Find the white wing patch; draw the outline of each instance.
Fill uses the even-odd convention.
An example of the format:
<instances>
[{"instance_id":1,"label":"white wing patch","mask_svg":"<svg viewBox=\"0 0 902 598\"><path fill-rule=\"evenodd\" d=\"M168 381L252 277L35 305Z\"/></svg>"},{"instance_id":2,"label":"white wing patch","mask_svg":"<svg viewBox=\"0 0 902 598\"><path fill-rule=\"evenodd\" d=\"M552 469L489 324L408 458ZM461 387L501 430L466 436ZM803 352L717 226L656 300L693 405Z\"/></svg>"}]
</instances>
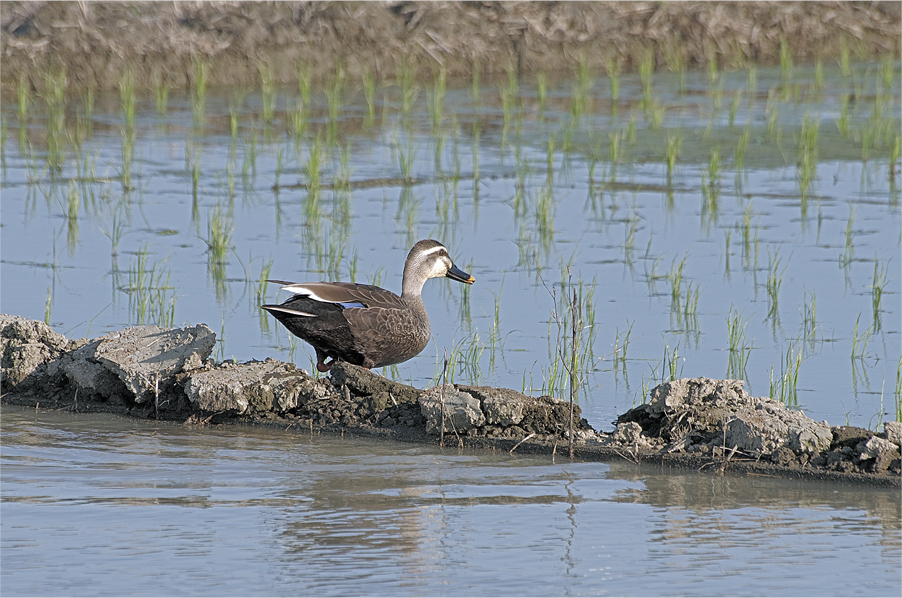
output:
<instances>
[{"instance_id":1,"label":"white wing patch","mask_svg":"<svg viewBox=\"0 0 902 598\"><path fill-rule=\"evenodd\" d=\"M320 297L310 289L302 284L297 283L293 283L281 287L281 290L285 290L294 294L298 294L307 296L313 300L325 303L333 303Z\"/></svg>"}]
</instances>

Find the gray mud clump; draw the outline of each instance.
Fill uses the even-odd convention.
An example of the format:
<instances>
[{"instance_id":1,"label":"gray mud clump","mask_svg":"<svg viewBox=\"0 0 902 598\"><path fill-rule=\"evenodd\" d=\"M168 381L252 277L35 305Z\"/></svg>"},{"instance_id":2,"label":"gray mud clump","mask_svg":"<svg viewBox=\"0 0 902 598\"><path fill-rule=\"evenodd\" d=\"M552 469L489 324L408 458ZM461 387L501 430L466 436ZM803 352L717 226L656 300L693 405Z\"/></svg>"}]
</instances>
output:
<instances>
[{"instance_id":1,"label":"gray mud clump","mask_svg":"<svg viewBox=\"0 0 902 598\"><path fill-rule=\"evenodd\" d=\"M532 397L510 389L452 384L422 390L390 380L358 366L337 362L327 378L314 379L305 371L277 360L214 363L210 358L216 335L205 325L172 329L141 325L92 339L68 340L42 323L14 316L0 315L0 350L3 403L50 409L110 412L183 422L187 425L230 424L275 425L287 430L345 433L435 444L442 435L446 444L525 452L554 454L569 444L570 404L550 396ZM749 397L742 381L698 378L672 381L652 389L648 402L621 415L612 434L595 431L575 404L573 442L577 458L588 460L626 459L723 472L731 470L899 486L902 424L888 421L882 434L854 427L817 422L770 399Z\"/></svg>"}]
</instances>

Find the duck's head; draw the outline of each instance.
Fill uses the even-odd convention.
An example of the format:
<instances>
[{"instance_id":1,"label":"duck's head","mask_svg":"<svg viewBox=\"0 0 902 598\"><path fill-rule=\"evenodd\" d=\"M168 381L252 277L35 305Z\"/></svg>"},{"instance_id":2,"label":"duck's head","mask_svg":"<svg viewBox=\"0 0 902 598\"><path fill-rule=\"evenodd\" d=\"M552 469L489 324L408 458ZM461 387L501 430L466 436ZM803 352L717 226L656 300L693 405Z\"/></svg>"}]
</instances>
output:
<instances>
[{"instance_id":1,"label":"duck's head","mask_svg":"<svg viewBox=\"0 0 902 598\"><path fill-rule=\"evenodd\" d=\"M406 260L404 272L404 292L413 291L415 287L417 294L428 278L447 277L466 284L471 284L476 281L472 276L456 267L451 259L447 250L440 242L430 239L418 241L411 250Z\"/></svg>"}]
</instances>

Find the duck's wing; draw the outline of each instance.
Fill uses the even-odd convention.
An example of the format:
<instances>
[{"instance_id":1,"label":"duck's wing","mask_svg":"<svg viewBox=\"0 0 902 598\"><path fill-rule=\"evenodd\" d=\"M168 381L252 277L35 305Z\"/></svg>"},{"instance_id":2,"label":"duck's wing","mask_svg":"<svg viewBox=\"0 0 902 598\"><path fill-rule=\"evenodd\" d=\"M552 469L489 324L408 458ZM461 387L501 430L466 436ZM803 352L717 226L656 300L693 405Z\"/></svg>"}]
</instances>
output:
<instances>
[{"instance_id":1,"label":"duck's wing","mask_svg":"<svg viewBox=\"0 0 902 598\"><path fill-rule=\"evenodd\" d=\"M282 289L298 295L305 296L315 301L338 304L345 308L371 308L402 309L406 307L399 296L394 293L373 285L339 282L291 283L273 280L269 282L282 284Z\"/></svg>"}]
</instances>

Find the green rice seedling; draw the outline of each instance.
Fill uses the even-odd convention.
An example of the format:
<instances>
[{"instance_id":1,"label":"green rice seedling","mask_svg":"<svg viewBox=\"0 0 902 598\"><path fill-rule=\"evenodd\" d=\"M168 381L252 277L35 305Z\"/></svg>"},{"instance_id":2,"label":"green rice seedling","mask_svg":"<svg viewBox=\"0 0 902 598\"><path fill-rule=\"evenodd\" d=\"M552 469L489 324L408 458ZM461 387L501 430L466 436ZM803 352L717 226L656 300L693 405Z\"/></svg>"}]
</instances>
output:
<instances>
[{"instance_id":1,"label":"green rice seedling","mask_svg":"<svg viewBox=\"0 0 902 598\"><path fill-rule=\"evenodd\" d=\"M870 287L872 292L872 302L873 322L872 327L875 332L879 332L881 328L880 307L885 288L889 281L887 278L888 274L888 263L881 266L878 258L875 254L875 259L873 281Z\"/></svg>"},{"instance_id":2,"label":"green rice seedling","mask_svg":"<svg viewBox=\"0 0 902 598\"><path fill-rule=\"evenodd\" d=\"M725 239L725 249L724 253L725 257L725 273L728 279L729 278L731 269L730 266L731 244L732 230L728 229L723 231Z\"/></svg>"},{"instance_id":3,"label":"green rice seedling","mask_svg":"<svg viewBox=\"0 0 902 598\"><path fill-rule=\"evenodd\" d=\"M786 87L792 79L793 67L792 53L785 35L782 35L780 39L780 66L781 84Z\"/></svg>"},{"instance_id":4,"label":"green rice seedling","mask_svg":"<svg viewBox=\"0 0 902 598\"><path fill-rule=\"evenodd\" d=\"M631 322L627 321L629 325L621 341L621 334L618 327L616 331L615 341L612 352L613 368L615 373L619 370L626 374L626 368L627 353L629 345L632 329L635 321Z\"/></svg>"},{"instance_id":5,"label":"green rice seedling","mask_svg":"<svg viewBox=\"0 0 902 598\"><path fill-rule=\"evenodd\" d=\"M47 158L48 167L51 172L57 172L61 170L64 158L66 145L65 138L65 113L67 78L65 67L60 67L56 69L49 69L44 76L44 90L47 113L46 128Z\"/></svg>"},{"instance_id":6,"label":"green rice seedling","mask_svg":"<svg viewBox=\"0 0 902 598\"><path fill-rule=\"evenodd\" d=\"M194 157L192 161L191 173L192 175L192 192L193 204L196 208L199 204L199 182L201 174L201 162L199 154Z\"/></svg>"},{"instance_id":7,"label":"green rice seedling","mask_svg":"<svg viewBox=\"0 0 902 598\"><path fill-rule=\"evenodd\" d=\"M260 80L260 85L262 101L262 119L265 124L271 124L274 119L277 99L275 77L273 67L264 61L260 60L257 64Z\"/></svg>"},{"instance_id":8,"label":"green rice seedling","mask_svg":"<svg viewBox=\"0 0 902 598\"><path fill-rule=\"evenodd\" d=\"M339 65L336 70L334 76L326 90L326 94L328 113L328 137L327 142L330 147L336 143L338 126L341 108L341 97L343 89L345 74L343 67Z\"/></svg>"},{"instance_id":9,"label":"green rice seedling","mask_svg":"<svg viewBox=\"0 0 902 598\"><path fill-rule=\"evenodd\" d=\"M402 117L405 123L409 123L409 120L413 105L419 92L415 85L415 78L417 67L414 59L410 57L406 60L399 63L399 70L397 78L401 94L401 109Z\"/></svg>"},{"instance_id":10,"label":"green rice seedling","mask_svg":"<svg viewBox=\"0 0 902 598\"><path fill-rule=\"evenodd\" d=\"M813 90L819 95L823 92L825 84L825 78L823 62L821 58L817 57L815 62Z\"/></svg>"},{"instance_id":11,"label":"green rice seedling","mask_svg":"<svg viewBox=\"0 0 902 598\"><path fill-rule=\"evenodd\" d=\"M810 345L813 345L816 335L817 322L816 317L816 297L814 292L810 293L810 300L807 291L805 291L805 299L802 308L802 338L808 341Z\"/></svg>"},{"instance_id":12,"label":"green rice seedling","mask_svg":"<svg viewBox=\"0 0 902 598\"><path fill-rule=\"evenodd\" d=\"M158 74L154 81L154 88L155 106L158 114L162 116L166 114L168 107L169 87L162 75Z\"/></svg>"},{"instance_id":13,"label":"green rice seedling","mask_svg":"<svg viewBox=\"0 0 902 598\"><path fill-rule=\"evenodd\" d=\"M676 162L681 151L683 139L682 134L668 131L666 138L665 149L665 158L667 166L667 184L671 185Z\"/></svg>"},{"instance_id":14,"label":"green rice seedling","mask_svg":"<svg viewBox=\"0 0 902 598\"><path fill-rule=\"evenodd\" d=\"M892 201L898 201L898 194L894 193L896 190L896 180L897 168L902 157L902 136L897 132L895 135L891 148L889 160L888 176L890 185L891 195Z\"/></svg>"},{"instance_id":15,"label":"green rice seedling","mask_svg":"<svg viewBox=\"0 0 902 598\"><path fill-rule=\"evenodd\" d=\"M299 99L302 103L305 109L309 109L311 101L312 79L312 68L307 62L299 61L296 67L297 74Z\"/></svg>"},{"instance_id":16,"label":"green rice seedling","mask_svg":"<svg viewBox=\"0 0 902 598\"><path fill-rule=\"evenodd\" d=\"M775 89L771 89L768 95L767 104L765 108L765 113L767 117L767 138L772 139L777 138L779 134L779 130L777 126L779 115L779 109L775 92Z\"/></svg>"},{"instance_id":17,"label":"green rice seedling","mask_svg":"<svg viewBox=\"0 0 902 598\"><path fill-rule=\"evenodd\" d=\"M699 284L689 281L687 284L687 289L685 301L683 302L682 319L682 325L688 330L699 330L697 312L698 304L701 288Z\"/></svg>"},{"instance_id":18,"label":"green rice seedling","mask_svg":"<svg viewBox=\"0 0 902 598\"><path fill-rule=\"evenodd\" d=\"M839 63L842 75L845 76L849 76L852 74L851 63L851 53L846 36L841 34L840 39L840 54Z\"/></svg>"},{"instance_id":19,"label":"green rice seedling","mask_svg":"<svg viewBox=\"0 0 902 598\"><path fill-rule=\"evenodd\" d=\"M621 70L621 65L618 57L611 55L606 59L606 70L609 78L611 93L611 113L616 115L617 109L617 103L619 99L619 77Z\"/></svg>"},{"instance_id":20,"label":"green rice seedling","mask_svg":"<svg viewBox=\"0 0 902 598\"><path fill-rule=\"evenodd\" d=\"M679 350L679 343L671 350L665 340L664 349L664 356L662 364L662 384L669 380L663 376L667 373L670 381L675 381L682 378L683 368L685 361L684 357L680 363Z\"/></svg>"},{"instance_id":21,"label":"green rice seedling","mask_svg":"<svg viewBox=\"0 0 902 598\"><path fill-rule=\"evenodd\" d=\"M66 206L67 244L70 256L73 255L79 239L79 224L78 220L80 204L80 195L74 181L69 180L68 191L66 194Z\"/></svg>"},{"instance_id":22,"label":"green rice seedling","mask_svg":"<svg viewBox=\"0 0 902 598\"><path fill-rule=\"evenodd\" d=\"M192 83L191 104L193 119L196 126L200 126L204 123L205 114L206 98L207 80L209 72L208 64L201 58L195 56L193 60L193 65L194 77Z\"/></svg>"},{"instance_id":23,"label":"green rice seedling","mask_svg":"<svg viewBox=\"0 0 902 598\"><path fill-rule=\"evenodd\" d=\"M30 85L24 72L20 72L17 88L17 116L20 129L27 127L28 113L28 107L31 101Z\"/></svg>"},{"instance_id":24,"label":"green rice seedling","mask_svg":"<svg viewBox=\"0 0 902 598\"><path fill-rule=\"evenodd\" d=\"M744 168L744 161L750 137L750 124L747 124L742 133L739 137L736 148L734 152L734 165L738 180Z\"/></svg>"},{"instance_id":25,"label":"green rice seedling","mask_svg":"<svg viewBox=\"0 0 902 598\"><path fill-rule=\"evenodd\" d=\"M788 348L781 356L781 369L778 378L774 377L775 366L771 366L769 396L789 407L798 407L798 379L803 356L801 348L796 349L795 342L790 340Z\"/></svg>"},{"instance_id":26,"label":"green rice seedling","mask_svg":"<svg viewBox=\"0 0 902 598\"><path fill-rule=\"evenodd\" d=\"M44 321L46 325L50 326L50 322L52 303L52 297L53 297L50 285L47 288L47 295L45 304Z\"/></svg>"},{"instance_id":27,"label":"green rice seedling","mask_svg":"<svg viewBox=\"0 0 902 598\"><path fill-rule=\"evenodd\" d=\"M611 182L616 182L617 165L620 163L622 156L622 142L625 136L624 131L617 131L613 132L609 132L610 145L609 147L610 169L609 173Z\"/></svg>"},{"instance_id":28,"label":"green rice seedling","mask_svg":"<svg viewBox=\"0 0 902 598\"><path fill-rule=\"evenodd\" d=\"M639 73L643 91L641 106L642 110L647 110L651 107L652 95L653 77L655 65L655 57L653 49L647 48L640 57L639 66Z\"/></svg>"},{"instance_id":29,"label":"green rice seedling","mask_svg":"<svg viewBox=\"0 0 902 598\"><path fill-rule=\"evenodd\" d=\"M540 120L544 114L547 100L547 76L545 71L541 71L536 74L537 91L538 111Z\"/></svg>"},{"instance_id":30,"label":"green rice seedling","mask_svg":"<svg viewBox=\"0 0 902 598\"><path fill-rule=\"evenodd\" d=\"M671 44L666 44L662 46L665 61L670 71L679 76L679 93L685 93L686 89L685 68L682 45L678 42Z\"/></svg>"},{"instance_id":31,"label":"green rice seedling","mask_svg":"<svg viewBox=\"0 0 902 598\"><path fill-rule=\"evenodd\" d=\"M2 170L3 179L6 180L7 175L6 172L7 167L6 164L6 144L8 136L8 120L4 114L0 118L0 170Z\"/></svg>"},{"instance_id":32,"label":"green rice seedling","mask_svg":"<svg viewBox=\"0 0 902 598\"><path fill-rule=\"evenodd\" d=\"M149 262L147 246L143 246L137 253L128 270L128 285L121 289L129 295L129 307L132 320L136 325L153 324L165 327L171 327L174 322L174 312L176 299L175 290L169 283L171 271L162 267L162 263Z\"/></svg>"},{"instance_id":33,"label":"green rice seedling","mask_svg":"<svg viewBox=\"0 0 902 598\"><path fill-rule=\"evenodd\" d=\"M797 168L804 218L809 188L816 175L818 160L818 148L819 118L806 114L803 119L800 138L797 150Z\"/></svg>"},{"instance_id":34,"label":"green rice seedling","mask_svg":"<svg viewBox=\"0 0 902 598\"><path fill-rule=\"evenodd\" d=\"M671 311L680 311L680 307L682 299L682 283L683 273L688 257L688 251L683 257L681 261L677 265L676 258L673 260L670 273L668 277L671 285Z\"/></svg>"},{"instance_id":35,"label":"green rice seedling","mask_svg":"<svg viewBox=\"0 0 902 598\"><path fill-rule=\"evenodd\" d=\"M752 108L757 95L757 68L752 64L748 69L747 78L747 92L748 108Z\"/></svg>"},{"instance_id":36,"label":"green rice seedling","mask_svg":"<svg viewBox=\"0 0 902 598\"><path fill-rule=\"evenodd\" d=\"M444 116L444 108L445 98L447 91L447 72L444 66L441 66L438 71L434 76L430 105L430 113L432 124L434 135L441 129Z\"/></svg>"},{"instance_id":37,"label":"green rice seedling","mask_svg":"<svg viewBox=\"0 0 902 598\"><path fill-rule=\"evenodd\" d=\"M312 144L308 146L308 159L304 168L308 193L318 197L321 185L320 180L321 165L323 150L323 142L322 135L319 131Z\"/></svg>"},{"instance_id":38,"label":"green rice seedling","mask_svg":"<svg viewBox=\"0 0 902 598\"><path fill-rule=\"evenodd\" d=\"M899 361L897 367L896 380L894 393L896 409L895 420L902 422L902 355L900 355Z\"/></svg>"},{"instance_id":39,"label":"green rice seedling","mask_svg":"<svg viewBox=\"0 0 902 598\"><path fill-rule=\"evenodd\" d=\"M720 72L718 62L717 49L715 45L710 43L706 45L706 54L708 70L708 80L710 89L715 89L720 79Z\"/></svg>"},{"instance_id":40,"label":"green rice seedling","mask_svg":"<svg viewBox=\"0 0 902 598\"><path fill-rule=\"evenodd\" d=\"M224 277L224 269L227 254L232 248L232 237L234 230L234 224L230 215L217 204L208 218L207 237L205 241L208 247L208 261L210 265L211 273L215 271L221 271Z\"/></svg>"},{"instance_id":41,"label":"green rice seedling","mask_svg":"<svg viewBox=\"0 0 902 598\"><path fill-rule=\"evenodd\" d=\"M893 87L894 71L895 73L894 56L891 54L884 54L880 61L879 72L880 80L885 91L890 91Z\"/></svg>"},{"instance_id":42,"label":"green rice seedling","mask_svg":"<svg viewBox=\"0 0 902 598\"><path fill-rule=\"evenodd\" d=\"M851 351L851 360L864 361L869 355L867 352L867 346L871 337L875 331L873 325L866 328L859 336L860 313L856 320L855 326L853 331Z\"/></svg>"},{"instance_id":43,"label":"green rice seedling","mask_svg":"<svg viewBox=\"0 0 902 598\"><path fill-rule=\"evenodd\" d=\"M779 294L788 264L780 271L780 266L782 261L779 255L779 247L772 254L769 247L768 250L769 261L768 270L768 275L766 285L769 306L767 317L777 319L779 318L778 307Z\"/></svg>"},{"instance_id":44,"label":"green rice seedling","mask_svg":"<svg viewBox=\"0 0 902 598\"><path fill-rule=\"evenodd\" d=\"M508 68L508 85L500 90L502 110L502 124L501 145L502 151L506 148L509 130L513 118L517 117L518 111L518 105L519 83L515 65L511 64Z\"/></svg>"},{"instance_id":45,"label":"green rice seedling","mask_svg":"<svg viewBox=\"0 0 902 598\"><path fill-rule=\"evenodd\" d=\"M844 236L845 240L843 253L840 255L839 262L841 267L845 267L851 264L854 257L854 231L855 211L854 206L850 201L849 206L850 210Z\"/></svg>"},{"instance_id":46,"label":"green rice seedling","mask_svg":"<svg viewBox=\"0 0 902 598\"><path fill-rule=\"evenodd\" d=\"M406 148L397 147L397 157L403 181L408 184L414 180L413 173L413 167L415 163L415 158L416 154L413 139L408 135L407 140Z\"/></svg>"},{"instance_id":47,"label":"green rice seedling","mask_svg":"<svg viewBox=\"0 0 902 598\"><path fill-rule=\"evenodd\" d=\"M535 205L535 229L544 249L549 250L553 244L554 232L554 211L555 207L554 190L550 183L541 188L537 195Z\"/></svg>"},{"instance_id":48,"label":"green rice seedling","mask_svg":"<svg viewBox=\"0 0 902 598\"><path fill-rule=\"evenodd\" d=\"M369 129L373 127L375 118L375 98L376 82L375 77L370 68L365 68L361 76L364 96L367 106L367 114L364 123L365 128Z\"/></svg>"},{"instance_id":49,"label":"green rice seedling","mask_svg":"<svg viewBox=\"0 0 902 598\"><path fill-rule=\"evenodd\" d=\"M702 189L704 202L702 211L703 217L708 219L713 222L717 220L719 209L721 166L719 155L719 149L715 146L711 151L707 170L703 177Z\"/></svg>"},{"instance_id":50,"label":"green rice seedling","mask_svg":"<svg viewBox=\"0 0 902 598\"><path fill-rule=\"evenodd\" d=\"M653 130L657 130L661 127L666 111L666 106L658 101L657 99L653 99L649 108L648 112L651 116L650 121L650 128Z\"/></svg>"},{"instance_id":51,"label":"green rice seedling","mask_svg":"<svg viewBox=\"0 0 902 598\"><path fill-rule=\"evenodd\" d=\"M742 97L742 92L738 90L734 94L733 101L730 108L729 117L729 126L733 127L735 122L735 118L741 103Z\"/></svg>"},{"instance_id":52,"label":"green rice seedling","mask_svg":"<svg viewBox=\"0 0 902 598\"><path fill-rule=\"evenodd\" d=\"M746 334L749 318L743 320L742 314L731 305L727 319L729 355L726 379L747 379L746 370L752 347L751 341L747 340Z\"/></svg>"}]
</instances>

